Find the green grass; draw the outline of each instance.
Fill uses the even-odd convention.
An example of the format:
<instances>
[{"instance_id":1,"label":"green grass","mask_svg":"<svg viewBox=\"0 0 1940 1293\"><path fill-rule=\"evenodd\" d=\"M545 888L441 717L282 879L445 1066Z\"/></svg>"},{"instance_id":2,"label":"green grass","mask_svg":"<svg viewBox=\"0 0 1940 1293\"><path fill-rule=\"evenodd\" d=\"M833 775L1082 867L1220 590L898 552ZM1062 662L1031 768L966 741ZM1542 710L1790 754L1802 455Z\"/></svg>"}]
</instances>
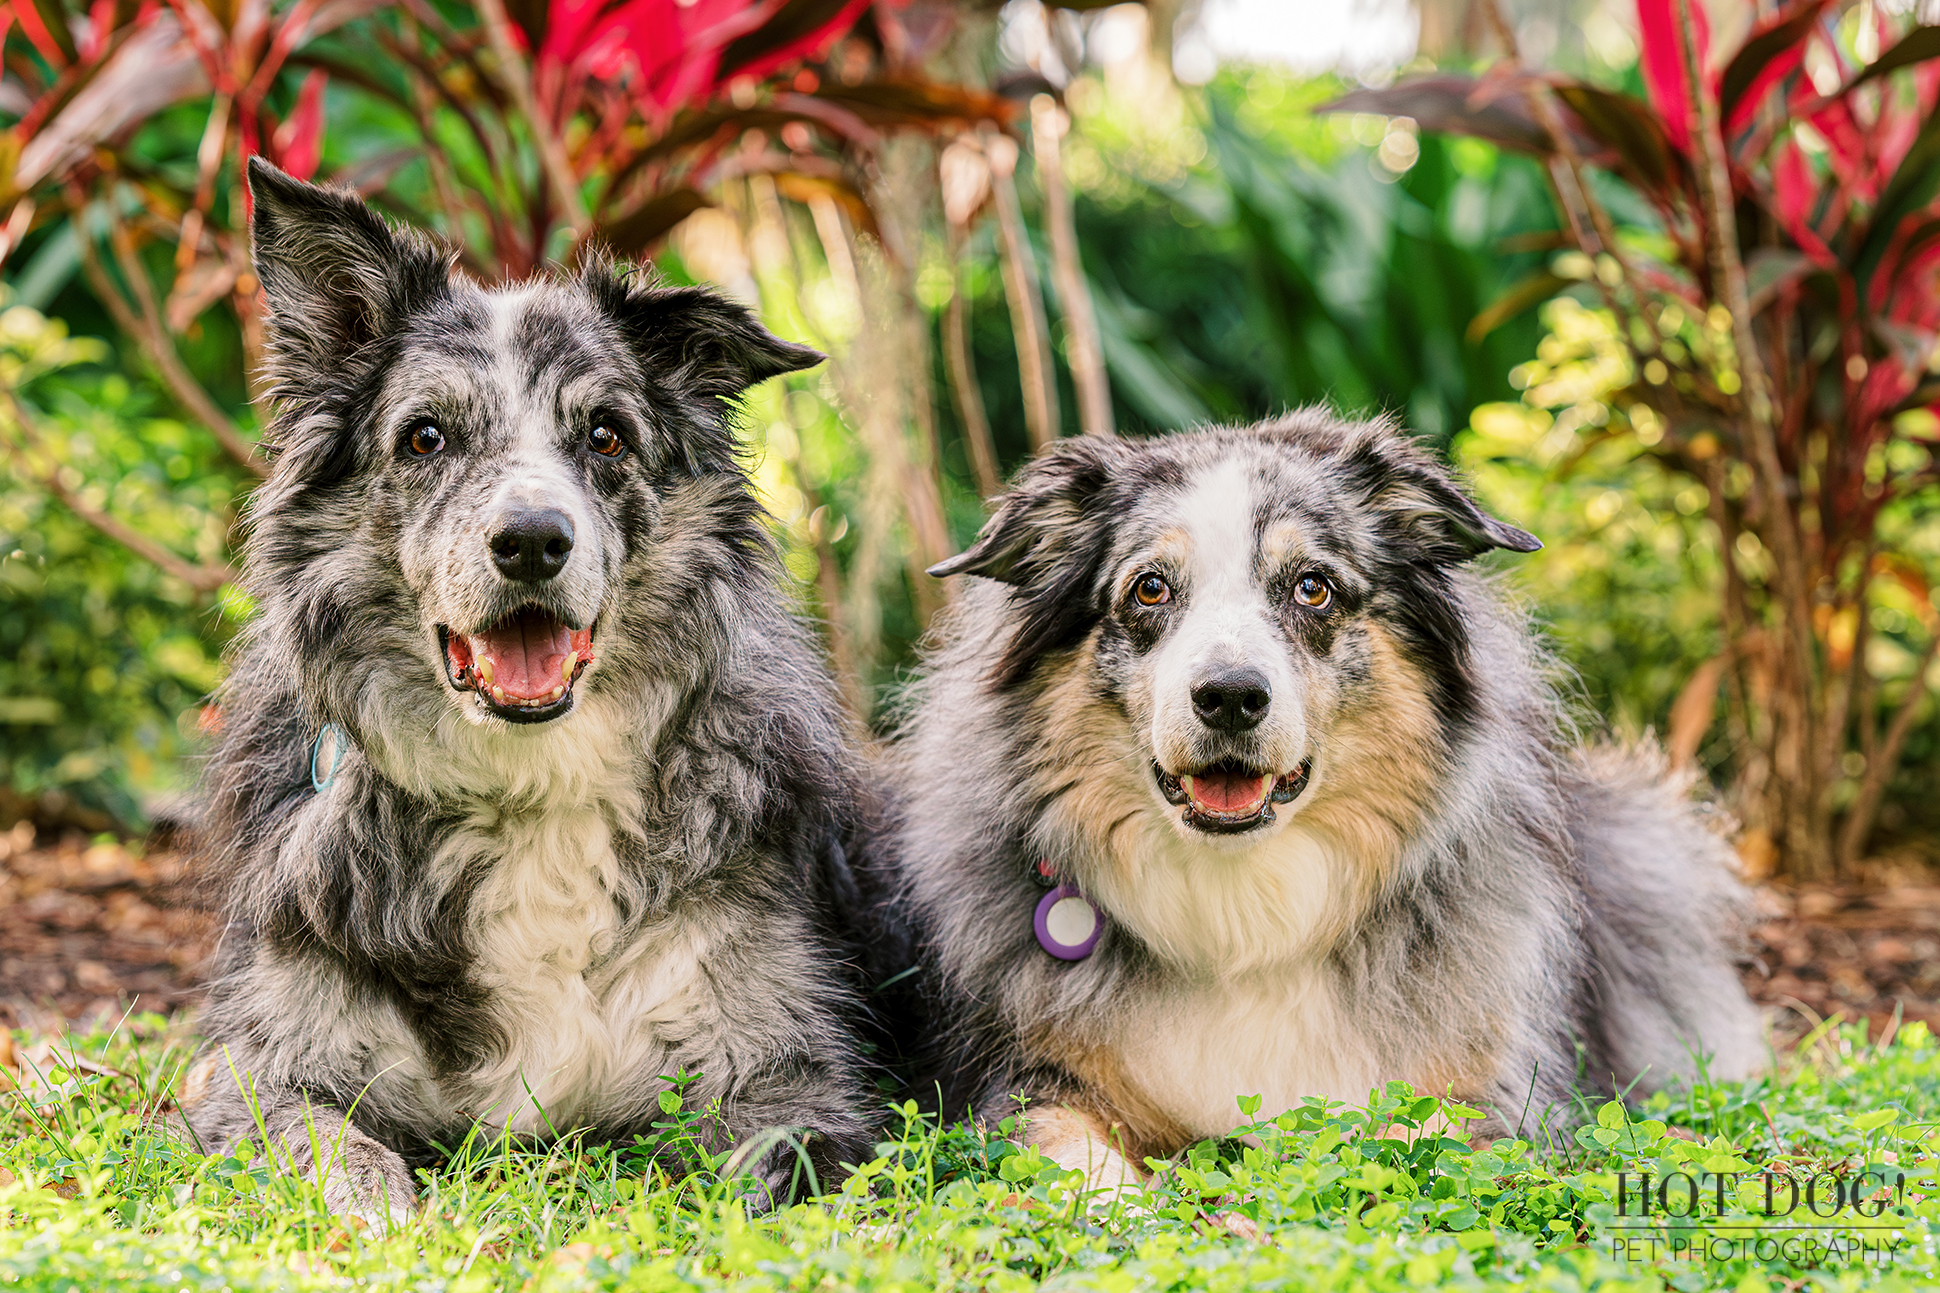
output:
<instances>
[{"instance_id":1,"label":"green grass","mask_svg":"<svg viewBox=\"0 0 1940 1293\"><path fill-rule=\"evenodd\" d=\"M65 1039L23 1091L0 1097L0 1287L28 1289L219 1289L380 1287L412 1290L778 1288L823 1289L1380 1289L1419 1288L1655 1289L1922 1288L1940 1283L1940 1201L1929 1154L1940 1106L1940 1049L1917 1023L1878 1045L1858 1026L1821 1028L1772 1077L1603 1106L1570 1136L1533 1130L1477 1148L1455 1134L1468 1111L1393 1083L1359 1109L1314 1100L1269 1120L1242 1099L1249 1137L1197 1145L1158 1173L1142 1195L1088 1206L1071 1175L1005 1137L1010 1125L940 1130L904 1109L876 1157L816 1202L749 1217L722 1160L701 1154L699 1170L677 1177L651 1165L652 1144L527 1149L480 1139L422 1182L426 1207L388 1239L331 1218L314 1188L273 1171L260 1155L205 1157L167 1129L168 1089L187 1054L156 1017L134 1017L112 1034ZM1802 1231L1744 1217L1654 1223L1658 1255L1628 1261L1617 1201L1618 1171L1692 1175L1709 1211L1719 1174L1738 1173L1743 1205L1760 1210L1766 1185L1755 1169L1770 1169L1781 1207L1789 1179L1818 1181L1816 1197L1870 1169L1859 1203ZM661 1139L679 1142L707 1115L668 1097ZM1790 1252L1723 1253L1718 1241L1790 1238ZM1886 1260L1823 1247L1863 1237L1898 1249ZM1689 1242L1709 1237L1712 1255L1691 1258Z\"/></svg>"}]
</instances>

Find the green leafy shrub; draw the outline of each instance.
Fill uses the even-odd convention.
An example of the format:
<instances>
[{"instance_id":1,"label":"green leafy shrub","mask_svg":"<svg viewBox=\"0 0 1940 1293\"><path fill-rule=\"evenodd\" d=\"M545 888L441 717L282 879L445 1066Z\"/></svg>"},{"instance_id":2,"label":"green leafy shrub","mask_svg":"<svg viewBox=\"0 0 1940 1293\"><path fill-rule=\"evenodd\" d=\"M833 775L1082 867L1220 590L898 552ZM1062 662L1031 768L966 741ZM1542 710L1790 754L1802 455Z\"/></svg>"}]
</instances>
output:
<instances>
[{"instance_id":1,"label":"green leafy shrub","mask_svg":"<svg viewBox=\"0 0 1940 1293\"><path fill-rule=\"evenodd\" d=\"M142 796L166 790L188 771L181 760L197 739L202 700L218 681L220 649L245 609L236 597L206 597L96 532L33 480L41 471L61 473L84 503L110 511L177 551L220 562L233 513L230 479L201 435L165 413L152 388L129 381L101 340L69 337L63 323L16 305L0 314L0 385L16 390L29 420L0 403L0 442L8 451L0 471L0 783L25 796L56 792L125 822L140 821Z\"/></svg>"}]
</instances>

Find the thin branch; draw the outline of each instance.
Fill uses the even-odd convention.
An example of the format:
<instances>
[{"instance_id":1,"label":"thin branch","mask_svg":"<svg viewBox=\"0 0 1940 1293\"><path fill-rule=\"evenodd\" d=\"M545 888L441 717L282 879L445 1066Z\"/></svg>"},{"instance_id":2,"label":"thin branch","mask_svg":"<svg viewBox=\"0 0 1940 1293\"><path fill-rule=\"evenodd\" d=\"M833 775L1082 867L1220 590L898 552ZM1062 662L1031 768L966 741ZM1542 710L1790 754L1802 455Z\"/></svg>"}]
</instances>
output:
<instances>
[{"instance_id":1,"label":"thin branch","mask_svg":"<svg viewBox=\"0 0 1940 1293\"><path fill-rule=\"evenodd\" d=\"M1877 535L1869 539L1859 562L1857 578L1848 598L1843 593L1833 609L1832 621L1849 608L1853 613L1853 636L1843 676L1829 679L1828 711L1819 731L1821 747L1818 756L1821 766L1829 768L1837 762L1848 739L1849 723L1865 691L1865 680L1868 676L1865 660L1869 631L1868 599L1877 544Z\"/></svg>"},{"instance_id":2,"label":"thin branch","mask_svg":"<svg viewBox=\"0 0 1940 1293\"><path fill-rule=\"evenodd\" d=\"M810 536L817 561L816 587L833 671L856 732L865 738L869 703L850 620L849 601L844 586L844 576L829 533L829 517L833 514L816 483L803 447L803 428L796 420L793 401L784 398L782 408L795 437L796 454L790 464L808 511ZM785 274L790 292L799 303L805 279L802 254L789 230L786 215L770 185L760 209L763 218L775 220L780 245L787 252L775 269ZM819 223L824 217L832 222L833 238L840 240L840 214L825 193L811 199L828 205L826 218L811 208L811 217ZM859 310L859 290L855 285L854 266L849 264L844 288L855 292ZM824 241L824 254L828 254L829 243Z\"/></svg>"},{"instance_id":3,"label":"thin branch","mask_svg":"<svg viewBox=\"0 0 1940 1293\"><path fill-rule=\"evenodd\" d=\"M441 210L448 221L447 234L455 241L462 241L461 207L455 178L444 150L433 143L437 139L433 115L433 91L426 71L408 59L399 59L405 68L409 91L409 108L415 117L421 137L427 142L424 151L429 176ZM488 204L474 204L482 209L489 224L496 219ZM488 169L492 169L493 157L488 151L486 155Z\"/></svg>"},{"instance_id":4,"label":"thin branch","mask_svg":"<svg viewBox=\"0 0 1940 1293\"><path fill-rule=\"evenodd\" d=\"M500 79L533 132L552 194L576 241L588 233L588 218L565 147L553 125L539 114L532 89L530 73L512 37L510 22L502 0L480 0L478 7L499 65ZM535 247L535 260L544 258L544 246Z\"/></svg>"},{"instance_id":5,"label":"thin branch","mask_svg":"<svg viewBox=\"0 0 1940 1293\"><path fill-rule=\"evenodd\" d=\"M1524 90L1525 100L1563 162L1560 171L1553 163L1548 169L1553 188L1579 248L1589 254L1607 253L1616 261L1625 278L1635 282L1634 270L1618 245L1613 222L1587 183L1584 163L1574 138L1562 120L1553 89L1545 83L1530 83ZM1502 14L1498 0L1483 0L1481 7L1488 24L1503 47L1506 59L1522 68L1523 64L1514 30ZM1596 281L1606 302L1615 308L1618 302L1599 276Z\"/></svg>"},{"instance_id":6,"label":"thin branch","mask_svg":"<svg viewBox=\"0 0 1940 1293\"><path fill-rule=\"evenodd\" d=\"M1919 703L1929 690L1927 676L1940 652L1940 622L1936 622L1932 636L1916 667L1908 689L1875 754L1868 759L1858 794L1841 830L1837 855L1842 871L1856 861L1872 832L1888 781L1898 764L1904 744L1911 732Z\"/></svg>"},{"instance_id":7,"label":"thin branch","mask_svg":"<svg viewBox=\"0 0 1940 1293\"><path fill-rule=\"evenodd\" d=\"M1033 251L1026 232L1014 180L1017 150L1014 140L987 126L982 132L985 153L990 158L992 186L1003 251L1003 276L1019 358L1027 428L1035 448L1042 450L1059 437L1059 408L1047 325Z\"/></svg>"},{"instance_id":8,"label":"thin branch","mask_svg":"<svg viewBox=\"0 0 1940 1293\"><path fill-rule=\"evenodd\" d=\"M1110 389L1092 299L1082 266L1075 227L1074 202L1061 165L1061 138L1069 128L1069 115L1048 95L1036 95L1032 101L1033 144L1040 184L1043 189L1053 280L1066 329L1067 357L1074 381L1081 429L1084 433L1109 436L1115 433Z\"/></svg>"},{"instance_id":9,"label":"thin branch","mask_svg":"<svg viewBox=\"0 0 1940 1293\"><path fill-rule=\"evenodd\" d=\"M482 205L510 204L516 196L514 178L508 179L508 167L498 143L475 109L477 105L446 82L446 73L450 62L437 60L426 50L423 32L428 25L422 17L414 16L402 26L411 43L377 29L378 44L385 53L413 72L422 90L429 90L463 122L477 145L485 168L498 192L476 195ZM429 148L442 152L436 143L437 135L431 121L430 104L420 102L416 109L420 117L420 128ZM466 72L490 84L477 61L466 51L459 51ZM447 52L455 48L448 33L440 37ZM487 95L487 103L497 102Z\"/></svg>"},{"instance_id":10,"label":"thin branch","mask_svg":"<svg viewBox=\"0 0 1940 1293\"><path fill-rule=\"evenodd\" d=\"M873 309L884 312L883 324L901 361L898 369L904 388L902 402L917 453L903 452L905 510L915 539L910 575L921 621L927 623L939 601L955 597L955 583L941 584L927 575L927 569L953 555L943 499L940 446L936 426L933 367L927 318L915 295L914 236L925 213L919 176L933 173L935 161L926 142L907 136L881 152L881 169L871 187L870 202L885 251L866 282L865 292L878 298L864 303L865 315ZM900 246L904 254L892 257L886 252Z\"/></svg>"},{"instance_id":11,"label":"thin branch","mask_svg":"<svg viewBox=\"0 0 1940 1293\"><path fill-rule=\"evenodd\" d=\"M964 229L951 227L953 289L943 322L946 372L964 429L964 436L981 495L988 500L1001 492L1001 478L991 428L978 384L969 329L969 305L964 272Z\"/></svg>"},{"instance_id":12,"label":"thin branch","mask_svg":"<svg viewBox=\"0 0 1940 1293\"><path fill-rule=\"evenodd\" d=\"M1719 534L1723 584L1720 608L1728 661L1727 680L1731 701L1727 709L1727 724L1734 747L1746 759L1754 756L1755 744L1752 731L1752 690L1748 681L1749 653L1743 649L1748 631L1744 583L1736 565L1735 544L1739 527L1725 490L1725 464L1715 459L1699 465L1693 473L1705 480L1708 497L1707 508Z\"/></svg>"},{"instance_id":13,"label":"thin branch","mask_svg":"<svg viewBox=\"0 0 1940 1293\"><path fill-rule=\"evenodd\" d=\"M1756 339L1743 265L1740 257L1733 194L1716 103L1704 85L1690 0L1676 0L1675 13L1682 44L1686 97L1696 110L1691 132L1697 147L1697 178L1707 217L1713 292L1730 315L1754 464L1764 496L1766 526L1778 564L1780 583L1788 596L1782 608L1796 699L1804 708L1795 716L1800 728L1794 735L1801 760L1813 751L1814 691L1810 681L1814 656L1809 608L1805 604L1810 592L1800 537L1789 504L1788 484L1778 453L1769 380ZM1793 858L1798 874L1809 875L1823 859ZM1810 785L1812 771L1802 766L1794 771ZM1791 804L1792 812L1809 812L1810 804ZM1810 840L1788 840L1795 847L1810 845Z\"/></svg>"},{"instance_id":14,"label":"thin branch","mask_svg":"<svg viewBox=\"0 0 1940 1293\"><path fill-rule=\"evenodd\" d=\"M190 562L105 512L88 505L60 479L58 467L43 471L34 465L25 446L11 436L6 437L7 454L21 475L66 507L77 518L145 560L202 593L213 592L236 578L236 570L227 564L208 565ZM44 441L34 429L32 416L14 391L8 390L4 394L21 434L45 452Z\"/></svg>"},{"instance_id":15,"label":"thin branch","mask_svg":"<svg viewBox=\"0 0 1940 1293\"><path fill-rule=\"evenodd\" d=\"M259 478L267 478L270 468L256 453L254 446L183 364L165 328L150 285L126 229L114 211L112 197L101 204L108 215L111 241L120 265L139 306L140 313L130 306L101 264L86 224L86 203L79 201L70 202L83 269L95 294L124 333L136 339L149 354L168 386L192 417L202 422L234 461Z\"/></svg>"},{"instance_id":16,"label":"thin branch","mask_svg":"<svg viewBox=\"0 0 1940 1293\"><path fill-rule=\"evenodd\" d=\"M841 568L829 534L829 519L833 514L807 470L802 454L792 464L811 517L810 532L817 563L816 589L826 633L830 660L843 699L858 732L865 732L869 703L848 620ZM820 525L812 519L820 515Z\"/></svg>"}]
</instances>

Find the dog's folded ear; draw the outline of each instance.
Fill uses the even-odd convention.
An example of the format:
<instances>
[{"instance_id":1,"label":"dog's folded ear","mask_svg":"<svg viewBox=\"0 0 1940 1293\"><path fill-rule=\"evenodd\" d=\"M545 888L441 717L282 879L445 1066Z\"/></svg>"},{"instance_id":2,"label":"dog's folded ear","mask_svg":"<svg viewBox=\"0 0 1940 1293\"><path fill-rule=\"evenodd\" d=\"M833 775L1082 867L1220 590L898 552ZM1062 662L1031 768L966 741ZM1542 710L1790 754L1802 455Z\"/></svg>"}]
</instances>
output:
<instances>
[{"instance_id":1,"label":"dog's folded ear","mask_svg":"<svg viewBox=\"0 0 1940 1293\"><path fill-rule=\"evenodd\" d=\"M1481 510L1448 469L1401 432L1382 423L1358 430L1343 448L1342 460L1367 505L1381 516L1397 539L1420 559L1433 564L1456 564L1496 548L1528 553L1544 547L1538 538Z\"/></svg>"},{"instance_id":2,"label":"dog's folded ear","mask_svg":"<svg viewBox=\"0 0 1940 1293\"><path fill-rule=\"evenodd\" d=\"M1059 441L1025 468L969 550L929 568L930 575L977 574L1012 586L1012 600L1022 616L990 679L1001 689L1025 678L1040 655L1076 644L1099 614L1093 587L1109 546L1111 505L1125 464L1137 451L1123 441L1086 436Z\"/></svg>"},{"instance_id":3,"label":"dog's folded ear","mask_svg":"<svg viewBox=\"0 0 1940 1293\"><path fill-rule=\"evenodd\" d=\"M450 257L417 233L394 231L355 194L316 186L293 178L258 156L249 158L248 179L253 207L251 225L254 266L264 291L272 342L270 363L276 380L300 383L310 375L338 378L367 345L448 291Z\"/></svg>"},{"instance_id":4,"label":"dog's folded ear","mask_svg":"<svg viewBox=\"0 0 1940 1293\"><path fill-rule=\"evenodd\" d=\"M1060 565L1065 565L1105 536L1099 505L1108 491L1115 467L1130 450L1120 441L1096 437L1079 437L1057 441L1022 471L969 550L932 566L927 573L940 578L967 572L1017 586L1026 586Z\"/></svg>"},{"instance_id":5,"label":"dog's folded ear","mask_svg":"<svg viewBox=\"0 0 1940 1293\"><path fill-rule=\"evenodd\" d=\"M618 272L602 257L589 260L580 280L626 330L641 360L681 388L728 399L769 378L815 366L826 357L815 349L775 337L747 307L699 286L662 288Z\"/></svg>"}]
</instances>

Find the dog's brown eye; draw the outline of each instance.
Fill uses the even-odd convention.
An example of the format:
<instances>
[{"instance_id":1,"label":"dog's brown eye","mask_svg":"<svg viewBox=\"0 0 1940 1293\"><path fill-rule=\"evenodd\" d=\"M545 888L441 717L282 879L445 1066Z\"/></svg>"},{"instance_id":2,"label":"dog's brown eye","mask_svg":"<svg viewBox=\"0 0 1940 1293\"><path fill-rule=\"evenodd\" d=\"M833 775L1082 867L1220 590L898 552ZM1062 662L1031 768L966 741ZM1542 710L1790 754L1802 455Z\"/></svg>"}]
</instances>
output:
<instances>
[{"instance_id":1,"label":"dog's brown eye","mask_svg":"<svg viewBox=\"0 0 1940 1293\"><path fill-rule=\"evenodd\" d=\"M1133 592L1135 600L1141 605L1152 606L1163 604L1171 599L1171 589L1163 578L1155 574L1146 574L1139 579L1134 586Z\"/></svg>"},{"instance_id":2,"label":"dog's brown eye","mask_svg":"<svg viewBox=\"0 0 1940 1293\"><path fill-rule=\"evenodd\" d=\"M1325 608L1332 600L1332 589L1325 579L1314 575L1302 576L1294 587L1294 597L1301 605L1314 609Z\"/></svg>"},{"instance_id":3,"label":"dog's brown eye","mask_svg":"<svg viewBox=\"0 0 1940 1293\"><path fill-rule=\"evenodd\" d=\"M589 435L589 444L594 451L604 456L617 458L624 453L625 447L621 437L610 427L604 424L594 426Z\"/></svg>"},{"instance_id":4,"label":"dog's brown eye","mask_svg":"<svg viewBox=\"0 0 1940 1293\"><path fill-rule=\"evenodd\" d=\"M417 424L411 428L409 435L409 444L412 452L420 456L428 456L442 451L445 447L445 439L436 424L426 421Z\"/></svg>"}]
</instances>

